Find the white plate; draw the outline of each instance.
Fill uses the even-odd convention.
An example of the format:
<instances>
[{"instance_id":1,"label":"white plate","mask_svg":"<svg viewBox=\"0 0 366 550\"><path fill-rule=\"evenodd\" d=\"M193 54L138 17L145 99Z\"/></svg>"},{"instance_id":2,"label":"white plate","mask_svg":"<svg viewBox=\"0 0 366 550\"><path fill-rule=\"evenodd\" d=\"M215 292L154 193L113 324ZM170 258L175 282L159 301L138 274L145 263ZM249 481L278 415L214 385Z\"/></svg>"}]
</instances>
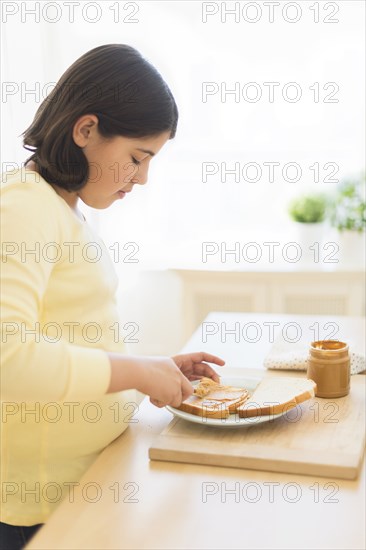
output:
<instances>
[{"instance_id":1,"label":"white plate","mask_svg":"<svg viewBox=\"0 0 366 550\"><path fill-rule=\"evenodd\" d=\"M288 409L284 412L278 414L257 416L246 418L240 418L238 413L230 414L229 418L223 419L200 417L169 406L165 407L174 415L187 421L203 425L219 427L237 427L257 425L258 424L271 421L287 413ZM246 388L252 394L261 380L260 378L228 377L223 376L220 380L222 384ZM197 385L199 381L191 383L193 386Z\"/></svg>"}]
</instances>

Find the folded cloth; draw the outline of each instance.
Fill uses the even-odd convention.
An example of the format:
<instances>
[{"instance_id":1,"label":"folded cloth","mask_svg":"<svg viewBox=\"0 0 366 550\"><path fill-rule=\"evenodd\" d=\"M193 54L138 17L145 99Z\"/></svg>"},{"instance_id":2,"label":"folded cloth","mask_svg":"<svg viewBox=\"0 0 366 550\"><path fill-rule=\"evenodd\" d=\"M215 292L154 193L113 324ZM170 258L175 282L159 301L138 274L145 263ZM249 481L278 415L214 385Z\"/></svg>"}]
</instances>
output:
<instances>
[{"instance_id":1,"label":"folded cloth","mask_svg":"<svg viewBox=\"0 0 366 550\"><path fill-rule=\"evenodd\" d=\"M280 337L273 345L270 352L264 360L264 367L268 369L276 369L291 370L306 371L308 366L308 357L309 353L308 348L302 343L295 344L286 342ZM359 353L350 351L350 371L352 375L361 373L366 371L366 361L363 355Z\"/></svg>"}]
</instances>

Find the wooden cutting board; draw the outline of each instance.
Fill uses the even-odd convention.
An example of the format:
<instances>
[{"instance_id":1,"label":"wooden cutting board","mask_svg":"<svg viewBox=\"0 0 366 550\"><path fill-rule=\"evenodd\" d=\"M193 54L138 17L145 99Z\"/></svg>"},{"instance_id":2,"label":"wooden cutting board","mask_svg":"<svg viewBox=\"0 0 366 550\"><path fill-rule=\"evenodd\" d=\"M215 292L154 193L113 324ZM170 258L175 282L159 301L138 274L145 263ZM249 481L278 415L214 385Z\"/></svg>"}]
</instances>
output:
<instances>
[{"instance_id":1,"label":"wooden cutting board","mask_svg":"<svg viewBox=\"0 0 366 550\"><path fill-rule=\"evenodd\" d=\"M265 423L241 427L214 427L201 424L195 424L176 417L156 439L149 450L149 455L152 460L158 460L291 473L346 479L356 479L362 463L365 445L365 401L366 375L353 375L351 379L351 390L348 396L331 400L319 398L314 398L300 405L283 416ZM289 376L289 371L276 374ZM296 373L296 377L304 377L304 373ZM273 376L272 372L267 376Z\"/></svg>"}]
</instances>

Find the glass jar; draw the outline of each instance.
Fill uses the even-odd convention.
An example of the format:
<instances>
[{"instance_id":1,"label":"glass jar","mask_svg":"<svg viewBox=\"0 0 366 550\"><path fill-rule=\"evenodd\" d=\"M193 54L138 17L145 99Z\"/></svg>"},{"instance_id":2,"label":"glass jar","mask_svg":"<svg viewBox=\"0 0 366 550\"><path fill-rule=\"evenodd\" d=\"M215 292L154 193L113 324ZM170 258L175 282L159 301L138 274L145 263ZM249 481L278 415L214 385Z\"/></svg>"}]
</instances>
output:
<instances>
[{"instance_id":1,"label":"glass jar","mask_svg":"<svg viewBox=\"0 0 366 550\"><path fill-rule=\"evenodd\" d=\"M307 378L312 379L317 385L316 396L326 398L335 398L342 397L348 394L350 389L350 366L349 347L346 343L334 340L313 341L310 346L308 361Z\"/></svg>"}]
</instances>

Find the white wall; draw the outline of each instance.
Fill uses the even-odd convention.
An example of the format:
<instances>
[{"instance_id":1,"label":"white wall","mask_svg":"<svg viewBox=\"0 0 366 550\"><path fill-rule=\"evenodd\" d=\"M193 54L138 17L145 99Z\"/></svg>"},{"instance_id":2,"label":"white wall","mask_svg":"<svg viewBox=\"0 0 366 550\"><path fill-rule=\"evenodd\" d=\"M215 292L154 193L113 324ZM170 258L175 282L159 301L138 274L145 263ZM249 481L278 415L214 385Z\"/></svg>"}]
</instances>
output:
<instances>
[{"instance_id":1,"label":"white wall","mask_svg":"<svg viewBox=\"0 0 366 550\"><path fill-rule=\"evenodd\" d=\"M136 243L138 264L116 263L120 275L121 309L124 320L140 323L142 335L158 319L165 328L169 351L180 345L179 293L176 279L145 270L202 264L201 247L203 241L279 241L283 243L295 238L294 227L287 216L287 203L292 196L312 190L331 190L336 184L323 181L332 170L323 168L327 162L337 167L333 179L359 173L364 165L364 26L365 4L356 0L332 2L295 2L289 10L283 0L276 8L274 21L270 23L268 3L258 1L247 11L248 2L188 2L184 1L96 2L100 17L91 9L84 13L87 2L79 2L72 22L65 2L51 2L47 12L42 12L45 2L6 3L18 6L18 11L3 14L3 121L2 162L22 162L25 157L19 136L29 124L47 89L75 59L88 50L103 43L123 42L138 48L161 72L173 91L179 107L180 119L177 137L153 160L148 185L104 212L86 211L108 245ZM202 165L208 162L229 167L257 162L264 172L258 182L234 181L233 175L224 183L220 172L203 182ZM221 89L238 86L241 92L247 83L255 82L263 95L256 103L229 95L223 101L219 92L203 101L202 88L206 81ZM297 163L303 172L297 183L286 181L280 173L270 182L264 162ZM288 82L295 82L302 92L302 98L296 103L284 100L281 92ZM156 339L145 336L149 352L160 352ZM273 103L269 99L267 82L277 82ZM321 99L316 103L311 86L319 82ZM316 182L310 166L320 165L320 181ZM337 103L324 103L326 96L334 89ZM240 10L223 21L225 7ZM204 9L218 12L203 21ZM311 6L319 7L319 22L314 21L315 13ZM262 15L256 23L245 21L256 17L255 9ZM38 4L39 16L26 11ZM132 11L136 11L131 22L125 20ZM118 21L114 22L117 6L120 10ZM170 324L175 312L177 325ZM292 24L297 10L301 16ZM143 349L140 341L134 349Z\"/></svg>"}]
</instances>

